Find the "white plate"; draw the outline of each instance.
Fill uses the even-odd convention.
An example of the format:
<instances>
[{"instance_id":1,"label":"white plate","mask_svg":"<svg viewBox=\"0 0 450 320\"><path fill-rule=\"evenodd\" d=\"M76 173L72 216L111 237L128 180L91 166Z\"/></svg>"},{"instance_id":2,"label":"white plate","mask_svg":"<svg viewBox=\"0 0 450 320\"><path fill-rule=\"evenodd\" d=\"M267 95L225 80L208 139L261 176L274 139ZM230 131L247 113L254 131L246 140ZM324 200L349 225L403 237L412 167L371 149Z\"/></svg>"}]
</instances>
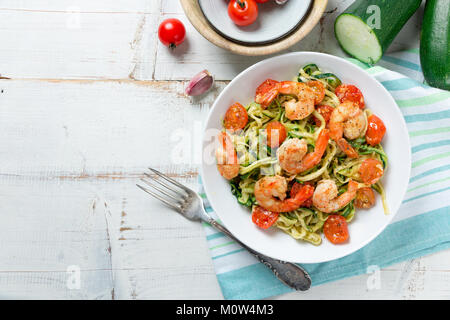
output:
<instances>
[{"instance_id":1,"label":"white plate","mask_svg":"<svg viewBox=\"0 0 450 320\"><path fill-rule=\"evenodd\" d=\"M250 67L241 73L224 89L215 102L207 120L203 142L204 157L201 172L206 194L212 206L226 227L241 241L258 252L280 260L302 263L314 263L332 260L348 255L363 247L380 234L393 218L400 206L408 185L411 159L409 137L404 119L391 95L377 80L358 67L341 58L321 53L297 52L279 56L262 61ZM386 126L387 131L382 143L389 159L388 167L382 181L385 187L389 207L392 213L384 215L382 204L378 195L376 205L368 210L358 210L353 221L349 225L350 239L346 244L333 245L322 235L323 240L321 246L315 246L309 243L293 239L278 228L260 229L252 223L250 211L239 204L231 193L229 184L217 171L211 147L211 138L208 129L221 129L223 117L228 107L237 100L244 105L253 101L255 89L264 79L271 78L277 80L290 80L296 75L299 68L307 63L314 63L326 71L335 73L344 83L355 84L363 93L367 107L382 119Z\"/></svg>"},{"instance_id":2,"label":"white plate","mask_svg":"<svg viewBox=\"0 0 450 320\"><path fill-rule=\"evenodd\" d=\"M312 0L293 0L289 1L283 5L277 5L274 0L271 0L266 3L258 4L258 18L252 25L240 27L233 23L228 14L228 1L224 0L199 0L200 6L206 18L215 29L225 37L237 42L252 44L260 44L272 42L281 38L287 35L295 29L301 22L303 18L307 13Z\"/></svg>"}]
</instances>

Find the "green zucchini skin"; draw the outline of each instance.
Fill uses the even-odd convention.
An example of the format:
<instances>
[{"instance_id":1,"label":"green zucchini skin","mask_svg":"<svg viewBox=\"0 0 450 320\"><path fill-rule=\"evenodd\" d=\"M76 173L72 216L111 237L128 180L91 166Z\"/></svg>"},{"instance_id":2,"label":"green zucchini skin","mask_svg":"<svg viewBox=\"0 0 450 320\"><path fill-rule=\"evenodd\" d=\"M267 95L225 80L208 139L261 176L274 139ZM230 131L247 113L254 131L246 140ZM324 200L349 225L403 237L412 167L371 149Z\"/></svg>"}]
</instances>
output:
<instances>
[{"instance_id":1,"label":"green zucchini skin","mask_svg":"<svg viewBox=\"0 0 450 320\"><path fill-rule=\"evenodd\" d=\"M417 10L420 6L422 0L357 0L342 13L336 18L335 25L338 21L340 16L348 14L360 18L372 31L378 40L382 53L385 52L404 25ZM369 6L378 6L380 9L380 28L371 28L366 22L374 16L374 12L368 9ZM343 47L341 42L339 42L344 51L349 52L348 48ZM358 58L354 54L350 54ZM378 60L372 62L376 63Z\"/></svg>"},{"instance_id":2,"label":"green zucchini skin","mask_svg":"<svg viewBox=\"0 0 450 320\"><path fill-rule=\"evenodd\" d=\"M420 57L422 69L425 79L429 85L446 90L450 90L450 0L427 0L425 7L420 44Z\"/></svg>"}]
</instances>

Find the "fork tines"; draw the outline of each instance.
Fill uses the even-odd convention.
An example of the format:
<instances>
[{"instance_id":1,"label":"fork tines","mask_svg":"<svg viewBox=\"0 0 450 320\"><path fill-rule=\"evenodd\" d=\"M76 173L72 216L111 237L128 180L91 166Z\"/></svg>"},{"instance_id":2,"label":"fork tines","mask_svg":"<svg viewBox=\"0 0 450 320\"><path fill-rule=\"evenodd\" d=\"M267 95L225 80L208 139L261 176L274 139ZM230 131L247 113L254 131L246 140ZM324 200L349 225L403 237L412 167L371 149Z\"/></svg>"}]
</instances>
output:
<instances>
[{"instance_id":1,"label":"fork tines","mask_svg":"<svg viewBox=\"0 0 450 320\"><path fill-rule=\"evenodd\" d=\"M181 206L187 197L187 193L191 190L171 178L152 168L149 168L155 175L163 179L158 179L158 178L147 173L143 173L148 179L143 178L139 179L143 182L150 188L144 187L142 185L136 184L139 188L146 192L155 198L161 201L168 206L176 210L181 210Z\"/></svg>"}]
</instances>

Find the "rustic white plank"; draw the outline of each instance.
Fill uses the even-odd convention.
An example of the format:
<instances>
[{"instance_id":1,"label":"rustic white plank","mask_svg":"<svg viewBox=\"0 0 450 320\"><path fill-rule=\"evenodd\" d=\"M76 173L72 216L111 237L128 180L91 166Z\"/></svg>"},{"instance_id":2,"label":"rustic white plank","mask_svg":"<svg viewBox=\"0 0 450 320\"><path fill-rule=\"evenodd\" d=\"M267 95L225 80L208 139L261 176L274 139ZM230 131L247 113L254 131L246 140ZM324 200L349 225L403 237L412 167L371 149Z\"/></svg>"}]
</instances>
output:
<instances>
[{"instance_id":1,"label":"rustic white plank","mask_svg":"<svg viewBox=\"0 0 450 320\"><path fill-rule=\"evenodd\" d=\"M69 290L66 285L68 277L66 271L62 272L56 271L42 272L38 271L36 272L0 272L0 284L1 288L0 295L0 299L22 300L25 299L89 299L108 300L112 299L114 293L110 286L111 280L110 271L96 270L81 271L81 285L80 289Z\"/></svg>"},{"instance_id":2,"label":"rustic white plank","mask_svg":"<svg viewBox=\"0 0 450 320\"><path fill-rule=\"evenodd\" d=\"M450 278L448 272L422 271L414 271L405 284L398 291L397 286L398 280L401 275L402 270L385 270L380 272L380 288L369 289L367 284L369 277L368 275L362 275L336 282L312 288L310 291L303 293L299 292L286 294L275 298L278 299L298 299L302 300L317 299L359 300L374 299L386 299L390 300L405 299L448 299L450 295L449 287L450 283Z\"/></svg>"},{"instance_id":3,"label":"rustic white plank","mask_svg":"<svg viewBox=\"0 0 450 320\"><path fill-rule=\"evenodd\" d=\"M197 150L201 137L202 122L208 112L210 105L224 84L217 81L214 89L201 99L192 100L184 95L185 82L90 81L0 80L0 87L3 91L0 102L0 132L6 139L0 148L2 157L2 165L0 172L9 174L48 175L56 177L110 174L136 174L149 164L170 166L183 165L191 165L195 159L193 150ZM179 155L180 133L192 147L188 154Z\"/></svg>"},{"instance_id":4,"label":"rustic white plank","mask_svg":"<svg viewBox=\"0 0 450 320\"><path fill-rule=\"evenodd\" d=\"M205 98L193 100L183 95L185 82L161 82L56 80L0 80L1 95L0 110L0 135L6 138L1 148L0 197L2 218L0 280L6 283L14 274L31 273L33 277L15 278L13 294L37 298L144 298L221 297L200 224L186 220L149 197L135 186L147 166L154 166L185 183L195 186L197 177L197 166L191 153L179 161L169 156L178 142L171 133L179 131L189 136L193 145L200 141L201 124L210 104L224 84L220 82ZM109 273L109 282L100 279L95 286L82 287L78 293L68 290L62 280L68 265L79 265L83 274ZM39 290L39 285L53 288L47 291ZM165 130L157 130L161 124L165 123ZM180 255L185 255L191 259L179 259ZM174 292L173 288L180 286L181 281L183 286Z\"/></svg>"},{"instance_id":5,"label":"rustic white plank","mask_svg":"<svg viewBox=\"0 0 450 320\"><path fill-rule=\"evenodd\" d=\"M0 241L2 249L0 253L0 297L45 298L121 299L168 298L221 298L220 293L200 224L188 221L151 198L136 187L137 178L115 179L108 181L93 179L64 179L36 180L25 177L11 177L0 180L2 231ZM66 287L69 276L66 271L69 266L79 266L81 273L80 289L76 290ZM183 183L195 186L196 176L179 179ZM26 192L26 201L22 201Z\"/></svg>"},{"instance_id":6,"label":"rustic white plank","mask_svg":"<svg viewBox=\"0 0 450 320\"><path fill-rule=\"evenodd\" d=\"M52 1L53 0L30 1L2 0L0 6L0 10L11 11L25 11L46 12L67 12L78 11L86 13L156 13L160 11L161 4L161 0L153 0L149 1L145 0L117 0L112 2L107 0L79 0L75 2L71 0L66 0ZM173 0L169 0L170 3Z\"/></svg>"},{"instance_id":7,"label":"rustic white plank","mask_svg":"<svg viewBox=\"0 0 450 320\"><path fill-rule=\"evenodd\" d=\"M267 57L245 57L232 54L211 44L194 29L185 16L178 1L151 1L135 0L125 6L123 1L110 6L106 1L84 1L74 6L67 0L55 5L48 1L38 5L30 1L17 3L7 0L0 8L2 48L0 63L0 74L6 77L15 78L96 79L181 80L189 79L196 73L206 68L212 72L218 80L230 80L245 68ZM334 38L333 23L336 17L351 1L330 0L324 17L308 36L285 52L298 51L316 51L345 56ZM164 18L175 17L183 21L187 30L187 40L173 52L159 43L157 39L157 26ZM390 48L390 52L418 46L418 33L423 10L419 10L407 24Z\"/></svg>"},{"instance_id":8,"label":"rustic white plank","mask_svg":"<svg viewBox=\"0 0 450 320\"><path fill-rule=\"evenodd\" d=\"M98 203L99 197L85 184L57 181L35 182L19 177L3 176L0 180L1 218L0 247L0 298L50 299L77 298L102 298L111 299L111 292L114 287L111 269L110 241L106 233L104 211ZM69 277L67 271L70 266L76 266L80 271L80 289L71 290L67 284Z\"/></svg>"},{"instance_id":9,"label":"rustic white plank","mask_svg":"<svg viewBox=\"0 0 450 320\"><path fill-rule=\"evenodd\" d=\"M43 12L0 9L0 36L3 40L2 45L0 64L0 73L3 77L16 78L31 78L100 79L122 79L135 76L137 66L152 74L155 55L155 46L156 34L143 36L147 29L153 29L158 17L155 13L128 13L122 14L81 12L47 11ZM144 48L146 54L142 55Z\"/></svg>"},{"instance_id":10,"label":"rustic white plank","mask_svg":"<svg viewBox=\"0 0 450 320\"><path fill-rule=\"evenodd\" d=\"M0 74L13 80L0 80L0 136L4 137L0 150L0 247L0 298L111 299L222 298L200 224L186 221L134 187L146 166L155 166L184 183L195 187L199 163L194 154L200 140L201 125L212 103L226 83L219 81L209 94L199 99L190 99L183 94L186 79L206 67L220 80L229 80L246 67L266 57L243 57L231 54L208 43L187 21L177 1L124 0L112 2L106 0L78 1L74 7L73 1L23 1L3 0L0 6L2 49L0 53ZM380 270L381 289L367 290L368 274L316 287L305 293L293 293L279 297L291 299L361 298L416 299L449 299L450 250ZM288 51L311 50L344 55L334 39L332 26L334 17L352 1L331 0L320 24L301 42ZM168 17L177 17L185 22L188 33L187 41L173 53L158 43L156 32L158 23ZM408 22L389 50L417 47L422 9ZM67 288L67 268L75 264L81 269L81 288L77 290ZM177 148L180 136L188 136L181 145L191 145L190 149Z\"/></svg>"},{"instance_id":11,"label":"rustic white plank","mask_svg":"<svg viewBox=\"0 0 450 320\"><path fill-rule=\"evenodd\" d=\"M135 186L135 179L120 181L120 196L113 196L110 192L106 195L113 218L115 229L118 233L117 241L119 250L115 258L120 260L122 270L126 270L130 291L129 297L138 299L203 298L222 298L208 251L203 230L200 224L185 219L144 193ZM194 187L196 183L196 177L178 179L183 183Z\"/></svg>"}]
</instances>

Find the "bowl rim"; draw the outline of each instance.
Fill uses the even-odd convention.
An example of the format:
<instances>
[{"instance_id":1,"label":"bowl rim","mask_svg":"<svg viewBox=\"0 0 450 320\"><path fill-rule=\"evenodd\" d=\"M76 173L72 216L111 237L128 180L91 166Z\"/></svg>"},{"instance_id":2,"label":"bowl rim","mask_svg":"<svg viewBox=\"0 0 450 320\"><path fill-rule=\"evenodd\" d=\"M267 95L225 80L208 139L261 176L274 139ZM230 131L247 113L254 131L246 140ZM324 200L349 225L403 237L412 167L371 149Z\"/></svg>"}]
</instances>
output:
<instances>
[{"instance_id":1,"label":"bowl rim","mask_svg":"<svg viewBox=\"0 0 450 320\"><path fill-rule=\"evenodd\" d=\"M180 0L181 4L186 16L197 31L206 39L217 46L237 54L249 56L256 56L273 54L286 49L297 43L307 35L315 27L322 17L327 7L328 0L314 0L311 5L307 15L302 20L302 21L293 32L279 40L265 45L245 45L234 42L224 37L213 29L201 11L200 6L197 0Z\"/></svg>"},{"instance_id":2,"label":"bowl rim","mask_svg":"<svg viewBox=\"0 0 450 320\"><path fill-rule=\"evenodd\" d=\"M202 151L204 148L204 144L206 140L206 130L209 122L217 107L219 101L227 92L231 85L247 73L263 64L269 63L278 59L293 56L306 54L314 56L325 56L330 59L340 61L348 65L350 69L358 70L364 72L364 71L354 64L340 57L334 56L329 54L309 51L299 51L275 56L263 60L247 68L238 74L222 91L215 100L209 112L203 127L202 138ZM401 206L401 201L395 211L391 211L384 226L380 227L373 235L360 243L347 253L335 257L309 260L305 259L301 261L289 261L296 263L319 263L336 260L354 253L364 247L381 234L392 221ZM411 146L409 134L406 134L406 142L408 151L405 156L408 164L407 178L408 182L411 174ZM397 105L394 99L387 89L372 75L367 73L368 76L374 80L375 85L385 92L389 100L395 105ZM203 182L203 188L211 206L220 219L221 216L215 208L215 198L210 196L209 188L207 184ZM398 115L401 120L401 126L407 131L406 122L398 106L394 111ZM203 157L200 169L200 173L203 181L205 174L205 169L206 165ZM242 240L240 237L230 230L237 239L250 248L259 252L256 248ZM400 192L401 199L404 199L409 183L405 183L403 188ZM271 253L270 257L279 260L286 260L280 255ZM221 219L224 226L229 228L224 220L225 219ZM266 255L266 253L261 253Z\"/></svg>"}]
</instances>

